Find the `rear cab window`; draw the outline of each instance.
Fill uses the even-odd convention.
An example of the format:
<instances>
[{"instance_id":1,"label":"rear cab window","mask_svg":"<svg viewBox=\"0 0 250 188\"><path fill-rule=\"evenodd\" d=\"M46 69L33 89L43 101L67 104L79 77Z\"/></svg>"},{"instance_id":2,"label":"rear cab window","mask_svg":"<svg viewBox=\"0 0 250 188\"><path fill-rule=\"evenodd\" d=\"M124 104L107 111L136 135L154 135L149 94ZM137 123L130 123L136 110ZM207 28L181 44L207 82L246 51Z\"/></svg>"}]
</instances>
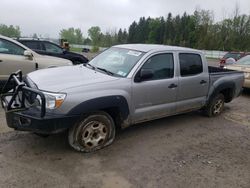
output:
<instances>
[{"instance_id":1,"label":"rear cab window","mask_svg":"<svg viewBox=\"0 0 250 188\"><path fill-rule=\"evenodd\" d=\"M203 72L203 65L201 57L199 54L191 53L180 53L179 55L180 73L181 77L192 76L199 74Z\"/></svg>"}]
</instances>

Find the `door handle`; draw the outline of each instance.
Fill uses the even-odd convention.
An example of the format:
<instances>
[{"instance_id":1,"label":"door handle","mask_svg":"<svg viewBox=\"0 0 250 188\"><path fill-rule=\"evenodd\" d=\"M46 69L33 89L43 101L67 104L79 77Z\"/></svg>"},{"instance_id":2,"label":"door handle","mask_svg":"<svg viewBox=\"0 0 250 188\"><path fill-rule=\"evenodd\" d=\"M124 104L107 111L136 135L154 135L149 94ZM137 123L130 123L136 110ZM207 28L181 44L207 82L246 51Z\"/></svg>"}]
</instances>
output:
<instances>
[{"instance_id":1,"label":"door handle","mask_svg":"<svg viewBox=\"0 0 250 188\"><path fill-rule=\"evenodd\" d=\"M206 84L208 82L204 80L202 80L201 79L200 84Z\"/></svg>"},{"instance_id":2,"label":"door handle","mask_svg":"<svg viewBox=\"0 0 250 188\"><path fill-rule=\"evenodd\" d=\"M169 85L168 88L172 89L177 87L177 85L173 83Z\"/></svg>"}]
</instances>

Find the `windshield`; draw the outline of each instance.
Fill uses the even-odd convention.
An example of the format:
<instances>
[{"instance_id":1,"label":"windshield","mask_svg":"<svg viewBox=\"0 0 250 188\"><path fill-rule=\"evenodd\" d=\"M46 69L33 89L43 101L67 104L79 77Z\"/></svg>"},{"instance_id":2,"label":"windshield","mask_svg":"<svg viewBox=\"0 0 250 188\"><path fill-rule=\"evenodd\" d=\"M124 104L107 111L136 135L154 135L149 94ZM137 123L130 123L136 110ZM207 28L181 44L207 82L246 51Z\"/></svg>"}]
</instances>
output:
<instances>
[{"instance_id":1,"label":"windshield","mask_svg":"<svg viewBox=\"0 0 250 188\"><path fill-rule=\"evenodd\" d=\"M250 65L250 55L248 55L240 59L237 63L237 64L246 65Z\"/></svg>"},{"instance_id":2,"label":"windshield","mask_svg":"<svg viewBox=\"0 0 250 188\"><path fill-rule=\"evenodd\" d=\"M126 77L134 66L144 54L143 52L133 50L118 48L112 47L114 48L110 48L94 58L94 59L89 62L89 64L99 69L100 70L105 70L114 74L115 75L122 77Z\"/></svg>"},{"instance_id":3,"label":"windshield","mask_svg":"<svg viewBox=\"0 0 250 188\"><path fill-rule=\"evenodd\" d=\"M230 58L235 58L233 59L238 60L241 56L241 54L239 53L227 53L223 58L225 59Z\"/></svg>"}]
</instances>

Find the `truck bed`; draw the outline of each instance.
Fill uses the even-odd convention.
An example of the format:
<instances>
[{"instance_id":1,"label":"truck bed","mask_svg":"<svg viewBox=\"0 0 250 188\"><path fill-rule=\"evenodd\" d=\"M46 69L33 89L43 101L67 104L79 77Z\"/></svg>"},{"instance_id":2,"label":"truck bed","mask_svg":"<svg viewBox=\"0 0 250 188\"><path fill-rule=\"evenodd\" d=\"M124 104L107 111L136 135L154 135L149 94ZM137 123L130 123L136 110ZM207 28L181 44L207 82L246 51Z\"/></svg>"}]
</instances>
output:
<instances>
[{"instance_id":1,"label":"truck bed","mask_svg":"<svg viewBox=\"0 0 250 188\"><path fill-rule=\"evenodd\" d=\"M244 75L242 71L237 71L228 69L224 69L215 67L208 66L208 69L210 81L210 87L211 87L218 84L225 83L231 80L231 81L235 83L236 86L240 86L235 88L235 92L236 94L240 93L244 78ZM234 97L236 97L235 95Z\"/></svg>"},{"instance_id":2,"label":"truck bed","mask_svg":"<svg viewBox=\"0 0 250 188\"><path fill-rule=\"evenodd\" d=\"M212 75L217 74L228 74L237 73L238 72L239 74L240 71L231 70L229 69L225 69L217 67L208 66L209 75L210 74L214 74Z\"/></svg>"}]
</instances>

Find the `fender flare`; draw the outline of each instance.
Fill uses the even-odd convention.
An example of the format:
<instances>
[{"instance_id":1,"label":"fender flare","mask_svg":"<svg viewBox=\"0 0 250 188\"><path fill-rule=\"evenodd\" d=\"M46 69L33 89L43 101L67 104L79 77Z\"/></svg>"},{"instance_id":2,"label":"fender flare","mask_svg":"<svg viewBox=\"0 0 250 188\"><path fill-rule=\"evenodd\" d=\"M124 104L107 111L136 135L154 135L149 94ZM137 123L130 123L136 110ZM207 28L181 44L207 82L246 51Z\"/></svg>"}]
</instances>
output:
<instances>
[{"instance_id":1,"label":"fender flare","mask_svg":"<svg viewBox=\"0 0 250 188\"><path fill-rule=\"evenodd\" d=\"M216 85L212 92L209 96L207 102L207 104L218 94L222 91L226 89L230 89L232 91L229 94L229 101L227 102L230 102L234 96L235 94L236 87L234 82L228 82L220 84L217 87Z\"/></svg>"},{"instance_id":2,"label":"fender flare","mask_svg":"<svg viewBox=\"0 0 250 188\"><path fill-rule=\"evenodd\" d=\"M79 104L73 108L69 111L68 115L81 115L81 114L93 112L102 110L103 109L114 108L118 108L121 116L122 121L124 121L128 119L129 113L129 108L127 100L126 101L125 97L118 95L114 95L116 96L109 96L96 98L85 101Z\"/></svg>"}]
</instances>

